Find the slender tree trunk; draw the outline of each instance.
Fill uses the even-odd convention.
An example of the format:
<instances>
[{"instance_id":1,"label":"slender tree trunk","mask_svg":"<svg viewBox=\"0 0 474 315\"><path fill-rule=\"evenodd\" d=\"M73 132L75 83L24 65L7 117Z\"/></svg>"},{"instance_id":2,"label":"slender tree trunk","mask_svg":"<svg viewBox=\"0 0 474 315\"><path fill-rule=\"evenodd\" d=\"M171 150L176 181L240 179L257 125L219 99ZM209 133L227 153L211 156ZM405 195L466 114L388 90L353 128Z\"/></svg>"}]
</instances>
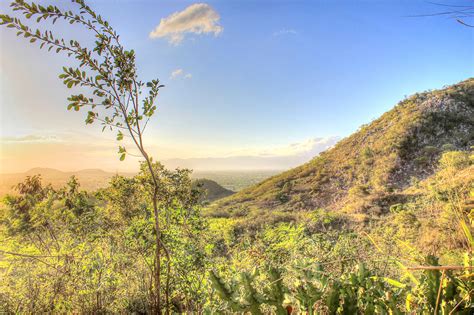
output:
<instances>
[{"instance_id":1,"label":"slender tree trunk","mask_svg":"<svg viewBox=\"0 0 474 315\"><path fill-rule=\"evenodd\" d=\"M167 257L167 274L168 274L165 293L165 313L169 315L169 285L170 263L170 256L168 251L162 242L161 237L161 231L159 219L158 198L158 187L159 187L157 178L153 168L152 162L144 148L140 129L138 129L139 133L138 142L134 139L136 144L146 161L153 183L153 198L152 198L155 222L156 241L155 258L156 265L155 276L156 304L156 313L161 315L161 248L163 248ZM130 132L132 138L134 133Z\"/></svg>"},{"instance_id":2,"label":"slender tree trunk","mask_svg":"<svg viewBox=\"0 0 474 315\"><path fill-rule=\"evenodd\" d=\"M166 278L165 297L166 308L165 311L166 315L169 315L170 313L170 304L169 300L170 284L170 278L171 268L170 264L171 260L170 254L168 250L164 244L162 244L162 247L165 253L167 261L167 267L166 265L167 271Z\"/></svg>"},{"instance_id":3,"label":"slender tree trunk","mask_svg":"<svg viewBox=\"0 0 474 315\"><path fill-rule=\"evenodd\" d=\"M160 298L161 296L160 292L161 288L161 249L163 249L166 255L167 261L167 274L165 290L165 314L169 315L169 296L170 274L170 268L171 270L170 261L170 256L169 252L165 246L162 242L161 237L161 231L159 221L157 201L157 185L154 189L153 199L153 203L155 219L156 242L157 244L155 254L156 267L155 274L155 285L157 293L156 295L157 301L156 300L157 305L158 313L161 314L161 302Z\"/></svg>"},{"instance_id":4,"label":"slender tree trunk","mask_svg":"<svg viewBox=\"0 0 474 315\"><path fill-rule=\"evenodd\" d=\"M154 274L155 282L155 297L156 313L161 315L161 293L160 295L161 289L161 232L159 220L158 211L157 200L158 188L155 181L153 197L153 203L155 223L156 248L155 251L155 276ZM150 172L154 172L153 171L151 166L149 162ZM154 174L150 175L154 178Z\"/></svg>"}]
</instances>

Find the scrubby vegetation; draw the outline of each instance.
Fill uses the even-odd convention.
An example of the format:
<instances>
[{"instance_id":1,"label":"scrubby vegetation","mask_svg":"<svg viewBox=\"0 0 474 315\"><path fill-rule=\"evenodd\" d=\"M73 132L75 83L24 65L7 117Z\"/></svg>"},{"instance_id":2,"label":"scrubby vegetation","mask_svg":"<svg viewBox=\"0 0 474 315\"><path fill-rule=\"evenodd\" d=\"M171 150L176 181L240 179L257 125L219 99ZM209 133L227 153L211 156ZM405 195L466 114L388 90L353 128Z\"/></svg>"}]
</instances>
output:
<instances>
[{"instance_id":1,"label":"scrubby vegetation","mask_svg":"<svg viewBox=\"0 0 474 315\"><path fill-rule=\"evenodd\" d=\"M33 30L16 17L0 14L0 23L41 46L72 56L80 62L79 68L65 67L60 77L69 88L80 86L89 90L93 97L76 94L69 97L69 110L90 107L85 123L97 121L117 132L117 140L123 140L122 129L128 133L144 161L138 175L132 177L114 176L107 187L91 192L84 191L74 176L61 188L42 183L40 176L31 176L16 186L17 194L4 197L0 210L0 312L9 314L24 313L146 314L195 313L310 314L474 314L474 258L473 254L474 200L474 78L441 90L417 94L401 102L395 108L303 166L293 169L207 206L209 199L191 179L189 170L168 170L149 156L143 143L142 134L157 105L153 105L161 86L156 79L145 84L137 80L134 50L125 50L112 27L81 0L72 0L77 6L74 12L17 0L11 6L29 19L54 21L61 19L93 32L96 40L92 50L73 40L68 43L47 31ZM122 161L129 152L121 145L118 153Z\"/></svg>"},{"instance_id":2,"label":"scrubby vegetation","mask_svg":"<svg viewBox=\"0 0 474 315\"><path fill-rule=\"evenodd\" d=\"M160 218L163 229L162 235L172 266L163 265L162 287L169 287L170 298L166 307L173 312L196 312L219 313L239 312L288 314L293 313L341 314L402 313L471 314L474 295L472 237L473 214L472 209L474 167L472 152L450 151L442 155L435 174L406 189L411 198L405 202L392 204L389 214L357 227L344 214L327 210L301 211L288 218L282 213L269 214L249 220L247 216L224 218L205 217L201 213L199 191L194 189L187 171L169 172L157 165L161 180L160 206L167 209ZM114 177L107 188L92 193L82 192L75 177L61 190L42 185L40 178L33 176L17 186L18 195L5 197L1 213L0 255L1 259L0 310L9 313L67 312L94 313L151 313L154 301L150 271L154 257L153 217L150 196L146 188L151 176L144 169L134 178ZM413 270L409 266L457 266L450 268Z\"/></svg>"},{"instance_id":3,"label":"scrubby vegetation","mask_svg":"<svg viewBox=\"0 0 474 315\"><path fill-rule=\"evenodd\" d=\"M107 188L92 194L80 190L78 182L73 177L65 188L57 190L41 184L39 177L31 177L17 186L20 195L6 197L2 211L2 249L2 277L0 299L1 308L8 312L26 312L30 313L47 312L142 312L151 311L154 299L153 278L150 273L154 262L154 226L149 185L151 180L145 164L140 174L133 178L115 177ZM161 183L158 202L162 210L160 220L163 227L163 240L170 249L166 252L167 262L163 267L163 287L174 292L173 299L167 302L178 307L192 310L202 305L203 297L198 286L205 284L206 256L208 244L203 232L207 226L199 214L197 203L198 193L193 188L187 171L168 172L155 164Z\"/></svg>"}]
</instances>

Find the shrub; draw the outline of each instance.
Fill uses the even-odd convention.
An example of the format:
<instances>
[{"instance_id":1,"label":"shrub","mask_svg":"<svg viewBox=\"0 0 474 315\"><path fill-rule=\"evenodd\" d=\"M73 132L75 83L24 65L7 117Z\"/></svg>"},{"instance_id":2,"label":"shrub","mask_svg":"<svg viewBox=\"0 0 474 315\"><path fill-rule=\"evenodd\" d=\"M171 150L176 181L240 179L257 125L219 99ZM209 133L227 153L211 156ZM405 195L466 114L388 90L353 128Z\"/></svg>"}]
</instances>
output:
<instances>
[{"instance_id":1,"label":"shrub","mask_svg":"<svg viewBox=\"0 0 474 315\"><path fill-rule=\"evenodd\" d=\"M458 170L466 167L470 165L471 163L470 156L468 152L456 151L451 151L447 152L444 152L439 161L440 168L445 169L452 168Z\"/></svg>"}]
</instances>

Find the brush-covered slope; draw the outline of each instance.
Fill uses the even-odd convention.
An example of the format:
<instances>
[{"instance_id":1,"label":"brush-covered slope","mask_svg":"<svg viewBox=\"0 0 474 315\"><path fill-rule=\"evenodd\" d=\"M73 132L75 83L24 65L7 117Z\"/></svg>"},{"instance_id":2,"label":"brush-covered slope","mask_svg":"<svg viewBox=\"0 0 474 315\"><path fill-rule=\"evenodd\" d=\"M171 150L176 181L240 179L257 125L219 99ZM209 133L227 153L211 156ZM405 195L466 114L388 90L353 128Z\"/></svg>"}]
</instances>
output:
<instances>
[{"instance_id":1,"label":"brush-covered slope","mask_svg":"<svg viewBox=\"0 0 474 315\"><path fill-rule=\"evenodd\" d=\"M318 209L337 210L349 213L380 214L387 211L390 205L404 201L405 196L402 192L415 181L424 179L433 174L437 166L437 162L443 151L456 150L468 150L474 143L474 79L472 78L455 85L439 90L416 94L402 101L391 110L369 124L363 126L356 132L309 162L217 202L209 209L211 215L241 216L254 211L276 211L281 212Z\"/></svg>"}]
</instances>

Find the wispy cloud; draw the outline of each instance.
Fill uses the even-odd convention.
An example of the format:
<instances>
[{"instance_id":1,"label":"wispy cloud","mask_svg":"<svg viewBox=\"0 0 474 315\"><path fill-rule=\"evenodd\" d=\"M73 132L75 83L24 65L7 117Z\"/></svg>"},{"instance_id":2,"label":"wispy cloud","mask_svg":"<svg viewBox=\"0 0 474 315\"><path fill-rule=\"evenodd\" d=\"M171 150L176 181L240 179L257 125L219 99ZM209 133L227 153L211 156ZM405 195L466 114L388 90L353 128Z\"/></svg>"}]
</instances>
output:
<instances>
[{"instance_id":1,"label":"wispy cloud","mask_svg":"<svg viewBox=\"0 0 474 315\"><path fill-rule=\"evenodd\" d=\"M172 72L170 77L172 78L170 79L174 79L182 75L183 73L183 69L177 69L173 71Z\"/></svg>"},{"instance_id":2,"label":"wispy cloud","mask_svg":"<svg viewBox=\"0 0 474 315\"><path fill-rule=\"evenodd\" d=\"M279 156L306 156L311 157L316 155L320 152L325 150L333 146L339 139L339 137L319 137L317 138L313 138L290 144L281 146L268 147L250 148L233 151L230 155L239 156L258 156L262 157Z\"/></svg>"},{"instance_id":3,"label":"wispy cloud","mask_svg":"<svg viewBox=\"0 0 474 315\"><path fill-rule=\"evenodd\" d=\"M166 18L162 18L158 26L156 26L154 30L150 32L149 37L153 39L160 38L166 38L171 44L176 45L180 44L184 40L186 33L199 34L213 34L217 36L223 31L223 27L219 24L220 16L210 5L203 3L197 3L189 6L182 11L176 12Z\"/></svg>"},{"instance_id":4,"label":"wispy cloud","mask_svg":"<svg viewBox=\"0 0 474 315\"><path fill-rule=\"evenodd\" d=\"M190 79L192 78L192 74L190 73L185 73L183 69L180 68L173 71L172 72L170 76L170 79L176 79L180 77L183 77L185 79Z\"/></svg>"},{"instance_id":5,"label":"wispy cloud","mask_svg":"<svg viewBox=\"0 0 474 315\"><path fill-rule=\"evenodd\" d=\"M273 33L273 36L278 37L278 36L289 35L297 35L298 33L298 31L291 29L283 28Z\"/></svg>"},{"instance_id":6,"label":"wispy cloud","mask_svg":"<svg viewBox=\"0 0 474 315\"><path fill-rule=\"evenodd\" d=\"M0 143L44 143L59 142L63 141L60 138L54 135L24 135L26 136L8 137L0 137Z\"/></svg>"},{"instance_id":7,"label":"wispy cloud","mask_svg":"<svg viewBox=\"0 0 474 315\"><path fill-rule=\"evenodd\" d=\"M70 145L86 145L91 148L108 148L115 147L115 141L111 141L107 136L99 137L95 135L91 135L90 133L71 131L40 131L18 136L8 136L0 137L0 146L36 146L34 147L43 145L50 146L59 145L57 146Z\"/></svg>"},{"instance_id":8,"label":"wispy cloud","mask_svg":"<svg viewBox=\"0 0 474 315\"><path fill-rule=\"evenodd\" d=\"M328 137L326 138L315 138L292 144L274 147L262 148L252 148L232 151L231 153L223 156L179 159L168 159L163 161L166 166L172 168L181 167L204 171L207 170L265 170L288 169L302 164L307 162L322 152L332 147L338 141L339 137Z\"/></svg>"}]
</instances>

